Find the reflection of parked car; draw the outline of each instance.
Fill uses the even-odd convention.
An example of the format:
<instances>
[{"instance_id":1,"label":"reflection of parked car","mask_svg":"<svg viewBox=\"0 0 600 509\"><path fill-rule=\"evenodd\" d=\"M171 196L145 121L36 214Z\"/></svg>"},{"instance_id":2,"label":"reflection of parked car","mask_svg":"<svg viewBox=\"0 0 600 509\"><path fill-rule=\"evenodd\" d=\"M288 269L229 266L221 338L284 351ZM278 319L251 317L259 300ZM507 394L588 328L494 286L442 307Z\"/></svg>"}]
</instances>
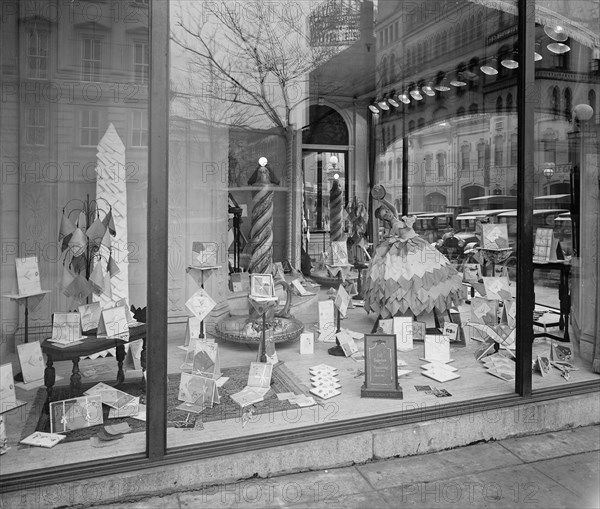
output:
<instances>
[{"instance_id":1,"label":"reflection of parked car","mask_svg":"<svg viewBox=\"0 0 600 509\"><path fill-rule=\"evenodd\" d=\"M459 232L454 235L464 242L462 250L461 263L471 263L476 261L476 256L478 252L476 248L480 246L481 240L481 232L477 225L481 223L497 223L499 214L515 211L515 209L488 209L459 214L456 218L455 223ZM516 265L516 257L512 256L506 261L506 265L510 267Z\"/></svg>"},{"instance_id":2,"label":"reflection of parked car","mask_svg":"<svg viewBox=\"0 0 600 509\"><path fill-rule=\"evenodd\" d=\"M537 228L547 228L556 229L555 218L560 215L568 212L568 209L538 209L533 211L533 232L534 236ZM502 213L497 216L498 223L506 223L507 227L510 245L513 246L516 254L517 222L517 210Z\"/></svg>"}]
</instances>

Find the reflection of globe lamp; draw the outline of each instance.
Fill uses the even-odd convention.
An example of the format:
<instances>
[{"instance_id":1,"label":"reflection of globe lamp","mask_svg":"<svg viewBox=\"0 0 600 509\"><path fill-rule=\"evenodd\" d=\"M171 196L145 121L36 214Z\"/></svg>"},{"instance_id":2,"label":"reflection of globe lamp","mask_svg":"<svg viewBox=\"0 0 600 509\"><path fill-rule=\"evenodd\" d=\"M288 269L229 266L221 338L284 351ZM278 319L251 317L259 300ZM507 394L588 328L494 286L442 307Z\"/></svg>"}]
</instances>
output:
<instances>
[{"instance_id":1,"label":"reflection of globe lamp","mask_svg":"<svg viewBox=\"0 0 600 509\"><path fill-rule=\"evenodd\" d=\"M555 164L552 162L548 162L544 164L543 174L549 182L550 180L554 174L554 170Z\"/></svg>"},{"instance_id":2,"label":"reflection of globe lamp","mask_svg":"<svg viewBox=\"0 0 600 509\"><path fill-rule=\"evenodd\" d=\"M338 158L335 156L331 156L329 161L332 165L334 169L338 163Z\"/></svg>"},{"instance_id":3,"label":"reflection of globe lamp","mask_svg":"<svg viewBox=\"0 0 600 509\"><path fill-rule=\"evenodd\" d=\"M262 167L266 166L268 162L267 158L263 157L260 157L258 161L260 166Z\"/></svg>"},{"instance_id":4,"label":"reflection of globe lamp","mask_svg":"<svg viewBox=\"0 0 600 509\"><path fill-rule=\"evenodd\" d=\"M578 120L583 121L587 121L591 119L594 113L593 109L590 105L586 104L577 104L573 109L573 113Z\"/></svg>"}]
</instances>

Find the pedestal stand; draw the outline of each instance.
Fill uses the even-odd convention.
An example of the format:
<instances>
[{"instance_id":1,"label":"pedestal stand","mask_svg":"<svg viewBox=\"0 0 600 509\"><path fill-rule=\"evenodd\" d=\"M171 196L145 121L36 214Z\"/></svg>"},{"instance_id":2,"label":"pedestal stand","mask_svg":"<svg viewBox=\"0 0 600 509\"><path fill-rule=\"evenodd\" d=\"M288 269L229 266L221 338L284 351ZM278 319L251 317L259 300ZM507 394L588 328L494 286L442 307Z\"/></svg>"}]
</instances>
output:
<instances>
[{"instance_id":1,"label":"pedestal stand","mask_svg":"<svg viewBox=\"0 0 600 509\"><path fill-rule=\"evenodd\" d=\"M257 362L267 363L266 352L266 328L267 324L266 317L269 311L274 309L277 305L277 299L273 300L258 300L252 297L249 297L249 302L256 312L262 319L262 328L257 357Z\"/></svg>"},{"instance_id":2,"label":"pedestal stand","mask_svg":"<svg viewBox=\"0 0 600 509\"><path fill-rule=\"evenodd\" d=\"M24 304L25 311L24 318L25 316L24 323L25 330L24 335L24 343L28 343L28 327L29 305L29 297L42 296L50 292L50 290L45 291L40 291L35 293L27 294L7 294L2 296L4 297L16 301L20 304Z\"/></svg>"},{"instance_id":3,"label":"pedestal stand","mask_svg":"<svg viewBox=\"0 0 600 509\"><path fill-rule=\"evenodd\" d=\"M188 266L186 271L203 290L204 286L206 280L211 276L213 270L217 270L221 268L220 266L196 267L192 266ZM199 339L205 339L205 329L204 320L202 320L200 326Z\"/></svg>"}]
</instances>

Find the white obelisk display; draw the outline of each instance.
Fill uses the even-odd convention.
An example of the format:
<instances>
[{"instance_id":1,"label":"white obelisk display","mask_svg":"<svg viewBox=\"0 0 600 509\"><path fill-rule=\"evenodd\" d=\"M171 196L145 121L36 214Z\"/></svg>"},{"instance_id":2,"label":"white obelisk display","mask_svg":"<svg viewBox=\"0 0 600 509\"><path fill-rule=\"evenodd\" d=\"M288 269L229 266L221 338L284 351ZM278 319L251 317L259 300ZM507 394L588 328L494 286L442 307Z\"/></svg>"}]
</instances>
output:
<instances>
[{"instance_id":1,"label":"white obelisk display","mask_svg":"<svg viewBox=\"0 0 600 509\"><path fill-rule=\"evenodd\" d=\"M105 209L112 205L112 212L116 233L111 242L112 256L120 271L115 276L104 279L110 282L111 288L106 290L99 296L94 296L101 304L102 308L112 307L116 301L124 298L129 305L128 254L127 204L127 185L125 147L112 122L98 144L97 157L97 164L96 199L99 208L103 209L105 214L110 211ZM104 273L110 253L109 249L101 244L100 249Z\"/></svg>"}]
</instances>

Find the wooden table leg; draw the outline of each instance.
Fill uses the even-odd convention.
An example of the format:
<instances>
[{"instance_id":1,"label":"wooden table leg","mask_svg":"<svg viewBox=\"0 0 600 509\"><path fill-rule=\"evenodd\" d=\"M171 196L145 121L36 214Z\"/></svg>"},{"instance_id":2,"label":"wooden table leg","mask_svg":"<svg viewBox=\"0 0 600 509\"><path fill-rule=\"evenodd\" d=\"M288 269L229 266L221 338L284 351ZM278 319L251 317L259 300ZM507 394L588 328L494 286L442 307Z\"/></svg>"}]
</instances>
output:
<instances>
[{"instance_id":1,"label":"wooden table leg","mask_svg":"<svg viewBox=\"0 0 600 509\"><path fill-rule=\"evenodd\" d=\"M124 344L120 343L116 348L116 357L118 365L117 379L117 383L120 384L124 383L125 378L123 369L123 365L126 353Z\"/></svg>"},{"instance_id":2,"label":"wooden table leg","mask_svg":"<svg viewBox=\"0 0 600 509\"><path fill-rule=\"evenodd\" d=\"M47 398L44 407L44 412L48 414L49 412L49 404L52 398L53 387L55 383L55 369L53 366L53 361L50 355L48 355L47 360L46 367L44 373L44 383L46 387L47 393Z\"/></svg>"},{"instance_id":3,"label":"wooden table leg","mask_svg":"<svg viewBox=\"0 0 600 509\"><path fill-rule=\"evenodd\" d=\"M75 397L80 396L81 386L81 376L79 366L79 362L80 358L78 357L72 360L73 365L72 374L70 378L70 385L71 397Z\"/></svg>"}]
</instances>

